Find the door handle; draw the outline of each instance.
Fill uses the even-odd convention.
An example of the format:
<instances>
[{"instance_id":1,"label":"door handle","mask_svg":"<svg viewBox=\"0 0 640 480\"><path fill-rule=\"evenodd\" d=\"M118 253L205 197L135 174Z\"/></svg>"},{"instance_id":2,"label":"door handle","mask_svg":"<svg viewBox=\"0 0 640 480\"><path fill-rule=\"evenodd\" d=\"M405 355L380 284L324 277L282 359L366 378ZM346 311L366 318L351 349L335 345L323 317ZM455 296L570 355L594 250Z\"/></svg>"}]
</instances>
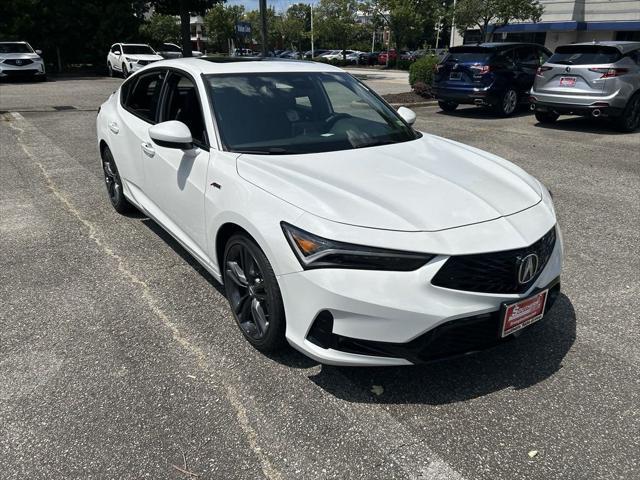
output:
<instances>
[{"instance_id":1,"label":"door handle","mask_svg":"<svg viewBox=\"0 0 640 480\"><path fill-rule=\"evenodd\" d=\"M119 132L119 128L117 123L112 121L108 125L109 129L115 134L118 134Z\"/></svg>"},{"instance_id":2,"label":"door handle","mask_svg":"<svg viewBox=\"0 0 640 480\"><path fill-rule=\"evenodd\" d=\"M147 156L152 157L155 155L155 151L152 146L148 143L144 142L142 142L141 147L144 152Z\"/></svg>"}]
</instances>

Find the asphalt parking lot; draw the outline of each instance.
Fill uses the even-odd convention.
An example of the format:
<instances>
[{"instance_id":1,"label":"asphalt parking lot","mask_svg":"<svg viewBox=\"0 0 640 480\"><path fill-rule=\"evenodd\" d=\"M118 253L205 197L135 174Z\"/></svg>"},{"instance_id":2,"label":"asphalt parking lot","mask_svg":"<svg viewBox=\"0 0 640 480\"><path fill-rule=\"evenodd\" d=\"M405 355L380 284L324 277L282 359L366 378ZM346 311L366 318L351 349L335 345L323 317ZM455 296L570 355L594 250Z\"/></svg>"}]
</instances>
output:
<instances>
[{"instance_id":1,"label":"asphalt parking lot","mask_svg":"<svg viewBox=\"0 0 640 480\"><path fill-rule=\"evenodd\" d=\"M95 141L95 110L121 80L94 78L31 84L0 84L0 112L0 138L0 478L37 478L386 479L631 479L640 476L640 149L640 133L621 135L601 121L566 117L552 127L541 127L528 112L503 120L470 106L447 116L435 106L418 107L416 128L482 148L514 162L542 180L553 192L566 249L562 295L546 320L513 342L473 356L430 365L402 368L338 368L319 365L292 351L266 358L252 349L237 330L219 286L187 253L152 221L138 214L123 218L113 211L106 196Z\"/></svg>"}]
</instances>

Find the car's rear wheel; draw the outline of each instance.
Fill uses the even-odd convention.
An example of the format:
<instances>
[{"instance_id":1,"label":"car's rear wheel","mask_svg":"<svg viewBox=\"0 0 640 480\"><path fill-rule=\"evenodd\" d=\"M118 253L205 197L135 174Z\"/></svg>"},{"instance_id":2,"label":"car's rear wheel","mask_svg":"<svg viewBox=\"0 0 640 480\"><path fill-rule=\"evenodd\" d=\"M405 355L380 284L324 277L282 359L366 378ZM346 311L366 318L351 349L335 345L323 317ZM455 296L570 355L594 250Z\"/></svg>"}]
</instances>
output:
<instances>
[{"instance_id":1,"label":"car's rear wheel","mask_svg":"<svg viewBox=\"0 0 640 480\"><path fill-rule=\"evenodd\" d=\"M454 102L439 101L438 103L440 108L444 111L447 112L452 112L456 110L459 104Z\"/></svg>"},{"instance_id":2,"label":"car's rear wheel","mask_svg":"<svg viewBox=\"0 0 640 480\"><path fill-rule=\"evenodd\" d=\"M538 122L544 124L550 124L556 122L559 117L559 114L553 112L535 111L535 117Z\"/></svg>"},{"instance_id":3,"label":"car's rear wheel","mask_svg":"<svg viewBox=\"0 0 640 480\"><path fill-rule=\"evenodd\" d=\"M504 93L499 103L495 107L496 112L500 115L506 117L513 115L517 108L518 102L518 97L517 92L513 89L509 87Z\"/></svg>"},{"instance_id":4,"label":"car's rear wheel","mask_svg":"<svg viewBox=\"0 0 640 480\"><path fill-rule=\"evenodd\" d=\"M236 322L244 336L256 349L265 352L278 350L286 344L285 335L285 327L286 323L283 303L276 277L268 260L258 245L247 234L236 234L229 239L225 248L222 268L226 295Z\"/></svg>"},{"instance_id":5,"label":"car's rear wheel","mask_svg":"<svg viewBox=\"0 0 640 480\"><path fill-rule=\"evenodd\" d=\"M621 115L615 120L616 126L620 131L627 133L633 132L640 127L640 92L638 92L630 99Z\"/></svg>"},{"instance_id":6,"label":"car's rear wheel","mask_svg":"<svg viewBox=\"0 0 640 480\"><path fill-rule=\"evenodd\" d=\"M102 151L102 160L105 182L110 201L113 207L118 213L123 214L133 211L136 208L124 197L122 182L112 154L109 148L105 146Z\"/></svg>"}]
</instances>

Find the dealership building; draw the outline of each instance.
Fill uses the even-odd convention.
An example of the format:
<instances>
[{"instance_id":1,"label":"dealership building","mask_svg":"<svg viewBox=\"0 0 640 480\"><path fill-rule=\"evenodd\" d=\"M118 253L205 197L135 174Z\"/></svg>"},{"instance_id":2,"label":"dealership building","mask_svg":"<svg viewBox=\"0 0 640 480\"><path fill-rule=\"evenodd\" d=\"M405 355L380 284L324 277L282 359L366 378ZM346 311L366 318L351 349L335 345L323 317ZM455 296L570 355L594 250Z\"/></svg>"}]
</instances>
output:
<instances>
[{"instance_id":1,"label":"dealership building","mask_svg":"<svg viewBox=\"0 0 640 480\"><path fill-rule=\"evenodd\" d=\"M493 41L504 41L532 42L541 44L552 50L559 45L580 42L615 40L625 40L640 41L640 0L540 0L539 3L545 8L540 22L515 23L493 29ZM460 45L464 43L475 43L481 41L480 31L476 30L469 30L463 35L453 34L452 45Z\"/></svg>"}]
</instances>

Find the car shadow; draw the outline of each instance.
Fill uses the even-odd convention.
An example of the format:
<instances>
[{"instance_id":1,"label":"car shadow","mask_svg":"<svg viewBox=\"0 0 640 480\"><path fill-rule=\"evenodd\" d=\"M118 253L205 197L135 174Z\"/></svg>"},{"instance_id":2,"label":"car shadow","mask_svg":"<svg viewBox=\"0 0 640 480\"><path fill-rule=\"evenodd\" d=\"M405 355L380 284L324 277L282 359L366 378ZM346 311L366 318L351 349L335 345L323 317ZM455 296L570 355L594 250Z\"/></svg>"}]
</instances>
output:
<instances>
[{"instance_id":1,"label":"car shadow","mask_svg":"<svg viewBox=\"0 0 640 480\"><path fill-rule=\"evenodd\" d=\"M519 106L517 111L509 117L504 117L495 113L488 108L472 106L460 106L452 112L446 112L442 110L437 111L436 114L464 118L480 119L495 120L505 120L511 118L515 118L527 116L531 114L531 110L524 106Z\"/></svg>"},{"instance_id":2,"label":"car shadow","mask_svg":"<svg viewBox=\"0 0 640 480\"><path fill-rule=\"evenodd\" d=\"M562 117L555 122L550 124L545 124L537 122L534 127L551 130L559 130L571 132L592 133L610 135L628 135L628 133L618 131L609 119L601 118L595 118L580 116L574 117Z\"/></svg>"},{"instance_id":3,"label":"car shadow","mask_svg":"<svg viewBox=\"0 0 640 480\"><path fill-rule=\"evenodd\" d=\"M508 388L525 389L545 380L561 369L564 359L576 339L576 315L570 299L561 293L556 303L543 321L529 328L519 337L497 347L479 353L419 366L400 367L346 368L342 367L322 366L320 372L310 377L311 381L332 395L345 401L359 403L402 404L419 404L440 405L475 399ZM372 393L373 385L382 387L382 392L379 396Z\"/></svg>"}]
</instances>

